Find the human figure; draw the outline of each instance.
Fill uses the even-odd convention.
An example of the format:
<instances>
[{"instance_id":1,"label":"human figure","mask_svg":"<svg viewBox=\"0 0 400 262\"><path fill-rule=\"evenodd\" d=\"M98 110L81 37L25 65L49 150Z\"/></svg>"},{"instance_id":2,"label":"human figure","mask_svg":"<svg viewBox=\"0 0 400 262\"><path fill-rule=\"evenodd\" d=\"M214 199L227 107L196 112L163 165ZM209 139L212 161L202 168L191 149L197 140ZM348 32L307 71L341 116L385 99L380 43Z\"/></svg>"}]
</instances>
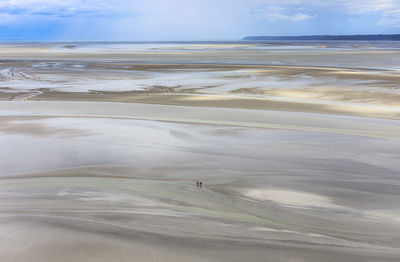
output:
<instances>
[{"instance_id":1,"label":"human figure","mask_svg":"<svg viewBox=\"0 0 400 262\"><path fill-rule=\"evenodd\" d=\"M195 182L197 183L197 187L199 187L199 181Z\"/></svg>"},{"instance_id":2,"label":"human figure","mask_svg":"<svg viewBox=\"0 0 400 262\"><path fill-rule=\"evenodd\" d=\"M202 187L202 182L201 180L199 184L200 188Z\"/></svg>"}]
</instances>

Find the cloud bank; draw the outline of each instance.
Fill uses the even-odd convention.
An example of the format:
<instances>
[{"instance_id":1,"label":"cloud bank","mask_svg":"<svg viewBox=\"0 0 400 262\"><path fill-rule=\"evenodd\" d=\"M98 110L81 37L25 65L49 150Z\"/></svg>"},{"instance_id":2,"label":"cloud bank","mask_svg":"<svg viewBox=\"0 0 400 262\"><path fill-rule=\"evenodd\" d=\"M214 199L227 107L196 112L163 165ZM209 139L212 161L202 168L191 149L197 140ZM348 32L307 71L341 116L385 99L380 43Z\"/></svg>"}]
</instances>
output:
<instances>
[{"instance_id":1,"label":"cloud bank","mask_svg":"<svg viewBox=\"0 0 400 262\"><path fill-rule=\"evenodd\" d=\"M247 35L293 35L316 34L352 34L375 33L398 33L400 28L400 0L334 0L330 1L308 0L159 0L140 1L136 0L1 0L0 5L0 37L4 40L120 40L235 40Z\"/></svg>"}]
</instances>

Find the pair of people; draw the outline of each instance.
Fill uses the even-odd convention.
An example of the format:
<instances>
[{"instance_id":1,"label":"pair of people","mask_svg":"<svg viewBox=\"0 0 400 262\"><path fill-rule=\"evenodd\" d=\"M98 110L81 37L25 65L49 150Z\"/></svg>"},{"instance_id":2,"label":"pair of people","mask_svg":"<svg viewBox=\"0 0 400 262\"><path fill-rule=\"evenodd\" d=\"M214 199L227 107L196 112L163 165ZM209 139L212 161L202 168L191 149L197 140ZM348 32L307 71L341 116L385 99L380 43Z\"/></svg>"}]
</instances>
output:
<instances>
[{"instance_id":1,"label":"pair of people","mask_svg":"<svg viewBox=\"0 0 400 262\"><path fill-rule=\"evenodd\" d=\"M197 187L202 187L202 181L197 181Z\"/></svg>"}]
</instances>

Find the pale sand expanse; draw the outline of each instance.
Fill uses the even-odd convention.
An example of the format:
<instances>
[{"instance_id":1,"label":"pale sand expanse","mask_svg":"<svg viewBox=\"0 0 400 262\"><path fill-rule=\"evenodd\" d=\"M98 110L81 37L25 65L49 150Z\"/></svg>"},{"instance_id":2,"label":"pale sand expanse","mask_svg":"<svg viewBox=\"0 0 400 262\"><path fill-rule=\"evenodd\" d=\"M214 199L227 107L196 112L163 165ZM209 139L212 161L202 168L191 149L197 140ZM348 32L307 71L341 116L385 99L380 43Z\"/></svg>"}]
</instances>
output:
<instances>
[{"instance_id":1,"label":"pale sand expanse","mask_svg":"<svg viewBox=\"0 0 400 262\"><path fill-rule=\"evenodd\" d=\"M322 114L296 113L291 112L256 110L247 110L207 107L194 107L125 103L87 102L21 102L15 101L13 102L0 102L0 108L2 115L13 114L53 116L71 116L111 118L125 118L194 123L226 125L294 130L315 131L343 134L357 135L388 138L400 138L400 125L399 121L367 118L338 116Z\"/></svg>"},{"instance_id":2,"label":"pale sand expanse","mask_svg":"<svg viewBox=\"0 0 400 262\"><path fill-rule=\"evenodd\" d=\"M86 261L281 261L285 262L354 261L400 261L400 93L400 46L396 43L244 43L41 43L0 45L0 262ZM196 188L196 179L204 182L204 188Z\"/></svg>"},{"instance_id":3,"label":"pale sand expanse","mask_svg":"<svg viewBox=\"0 0 400 262\"><path fill-rule=\"evenodd\" d=\"M322 67L235 65L197 64L144 64L116 62L108 63L103 61L87 63L83 61L37 62L7 62L0 65L0 100L85 101L132 102L141 103L206 106L313 112L398 119L400 114L400 94L398 88L400 78L396 70L326 68Z\"/></svg>"},{"instance_id":4,"label":"pale sand expanse","mask_svg":"<svg viewBox=\"0 0 400 262\"><path fill-rule=\"evenodd\" d=\"M127 102L194 106L264 109L309 112L400 119L400 74L400 49L397 43L336 43L331 43L205 43L201 44L179 43L128 44L114 43L41 43L0 45L0 100L90 101Z\"/></svg>"},{"instance_id":5,"label":"pale sand expanse","mask_svg":"<svg viewBox=\"0 0 400 262\"><path fill-rule=\"evenodd\" d=\"M398 183L400 146L398 121L312 114L216 108L178 107L171 106L117 103L53 102L1 102L0 133L0 164L1 168L0 189L0 253L1 261L125 261L170 261L397 261L400 256L399 191ZM196 178L204 181L204 188L198 189L195 185Z\"/></svg>"},{"instance_id":6,"label":"pale sand expanse","mask_svg":"<svg viewBox=\"0 0 400 262\"><path fill-rule=\"evenodd\" d=\"M272 201L285 206L301 208L324 208L331 209L340 208L340 206L333 204L330 199L326 197L308 193L292 191L275 189L251 189L243 192L244 195L250 198L262 201Z\"/></svg>"},{"instance_id":7,"label":"pale sand expanse","mask_svg":"<svg viewBox=\"0 0 400 262\"><path fill-rule=\"evenodd\" d=\"M301 42L295 43L273 42L267 43L247 42L237 42L233 44L221 43L206 43L202 44L190 43L162 43L154 44L146 43L142 44L136 43L129 44L125 43L77 43L26 43L19 44L13 43L0 45L0 60L39 60L55 61L59 60L92 61L137 61L148 62L161 61L188 63L195 61L205 63L210 62L214 63L253 64L286 65L304 65L325 67L360 68L370 68L399 69L400 59L398 42L364 42L352 43L330 41L328 42ZM319 48L324 44L328 48Z\"/></svg>"}]
</instances>

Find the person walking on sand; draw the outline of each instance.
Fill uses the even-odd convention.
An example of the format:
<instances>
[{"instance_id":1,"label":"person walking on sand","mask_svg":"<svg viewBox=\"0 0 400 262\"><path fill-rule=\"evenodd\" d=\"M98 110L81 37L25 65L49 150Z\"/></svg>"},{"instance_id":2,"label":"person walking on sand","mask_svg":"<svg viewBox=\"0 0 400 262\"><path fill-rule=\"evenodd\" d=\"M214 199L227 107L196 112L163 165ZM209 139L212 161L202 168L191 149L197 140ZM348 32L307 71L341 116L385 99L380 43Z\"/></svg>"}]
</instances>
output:
<instances>
[{"instance_id":1,"label":"person walking on sand","mask_svg":"<svg viewBox=\"0 0 400 262\"><path fill-rule=\"evenodd\" d=\"M199 186L199 181L196 181L197 185L198 188Z\"/></svg>"},{"instance_id":2,"label":"person walking on sand","mask_svg":"<svg viewBox=\"0 0 400 262\"><path fill-rule=\"evenodd\" d=\"M200 188L202 187L202 182L201 180L199 184Z\"/></svg>"}]
</instances>

